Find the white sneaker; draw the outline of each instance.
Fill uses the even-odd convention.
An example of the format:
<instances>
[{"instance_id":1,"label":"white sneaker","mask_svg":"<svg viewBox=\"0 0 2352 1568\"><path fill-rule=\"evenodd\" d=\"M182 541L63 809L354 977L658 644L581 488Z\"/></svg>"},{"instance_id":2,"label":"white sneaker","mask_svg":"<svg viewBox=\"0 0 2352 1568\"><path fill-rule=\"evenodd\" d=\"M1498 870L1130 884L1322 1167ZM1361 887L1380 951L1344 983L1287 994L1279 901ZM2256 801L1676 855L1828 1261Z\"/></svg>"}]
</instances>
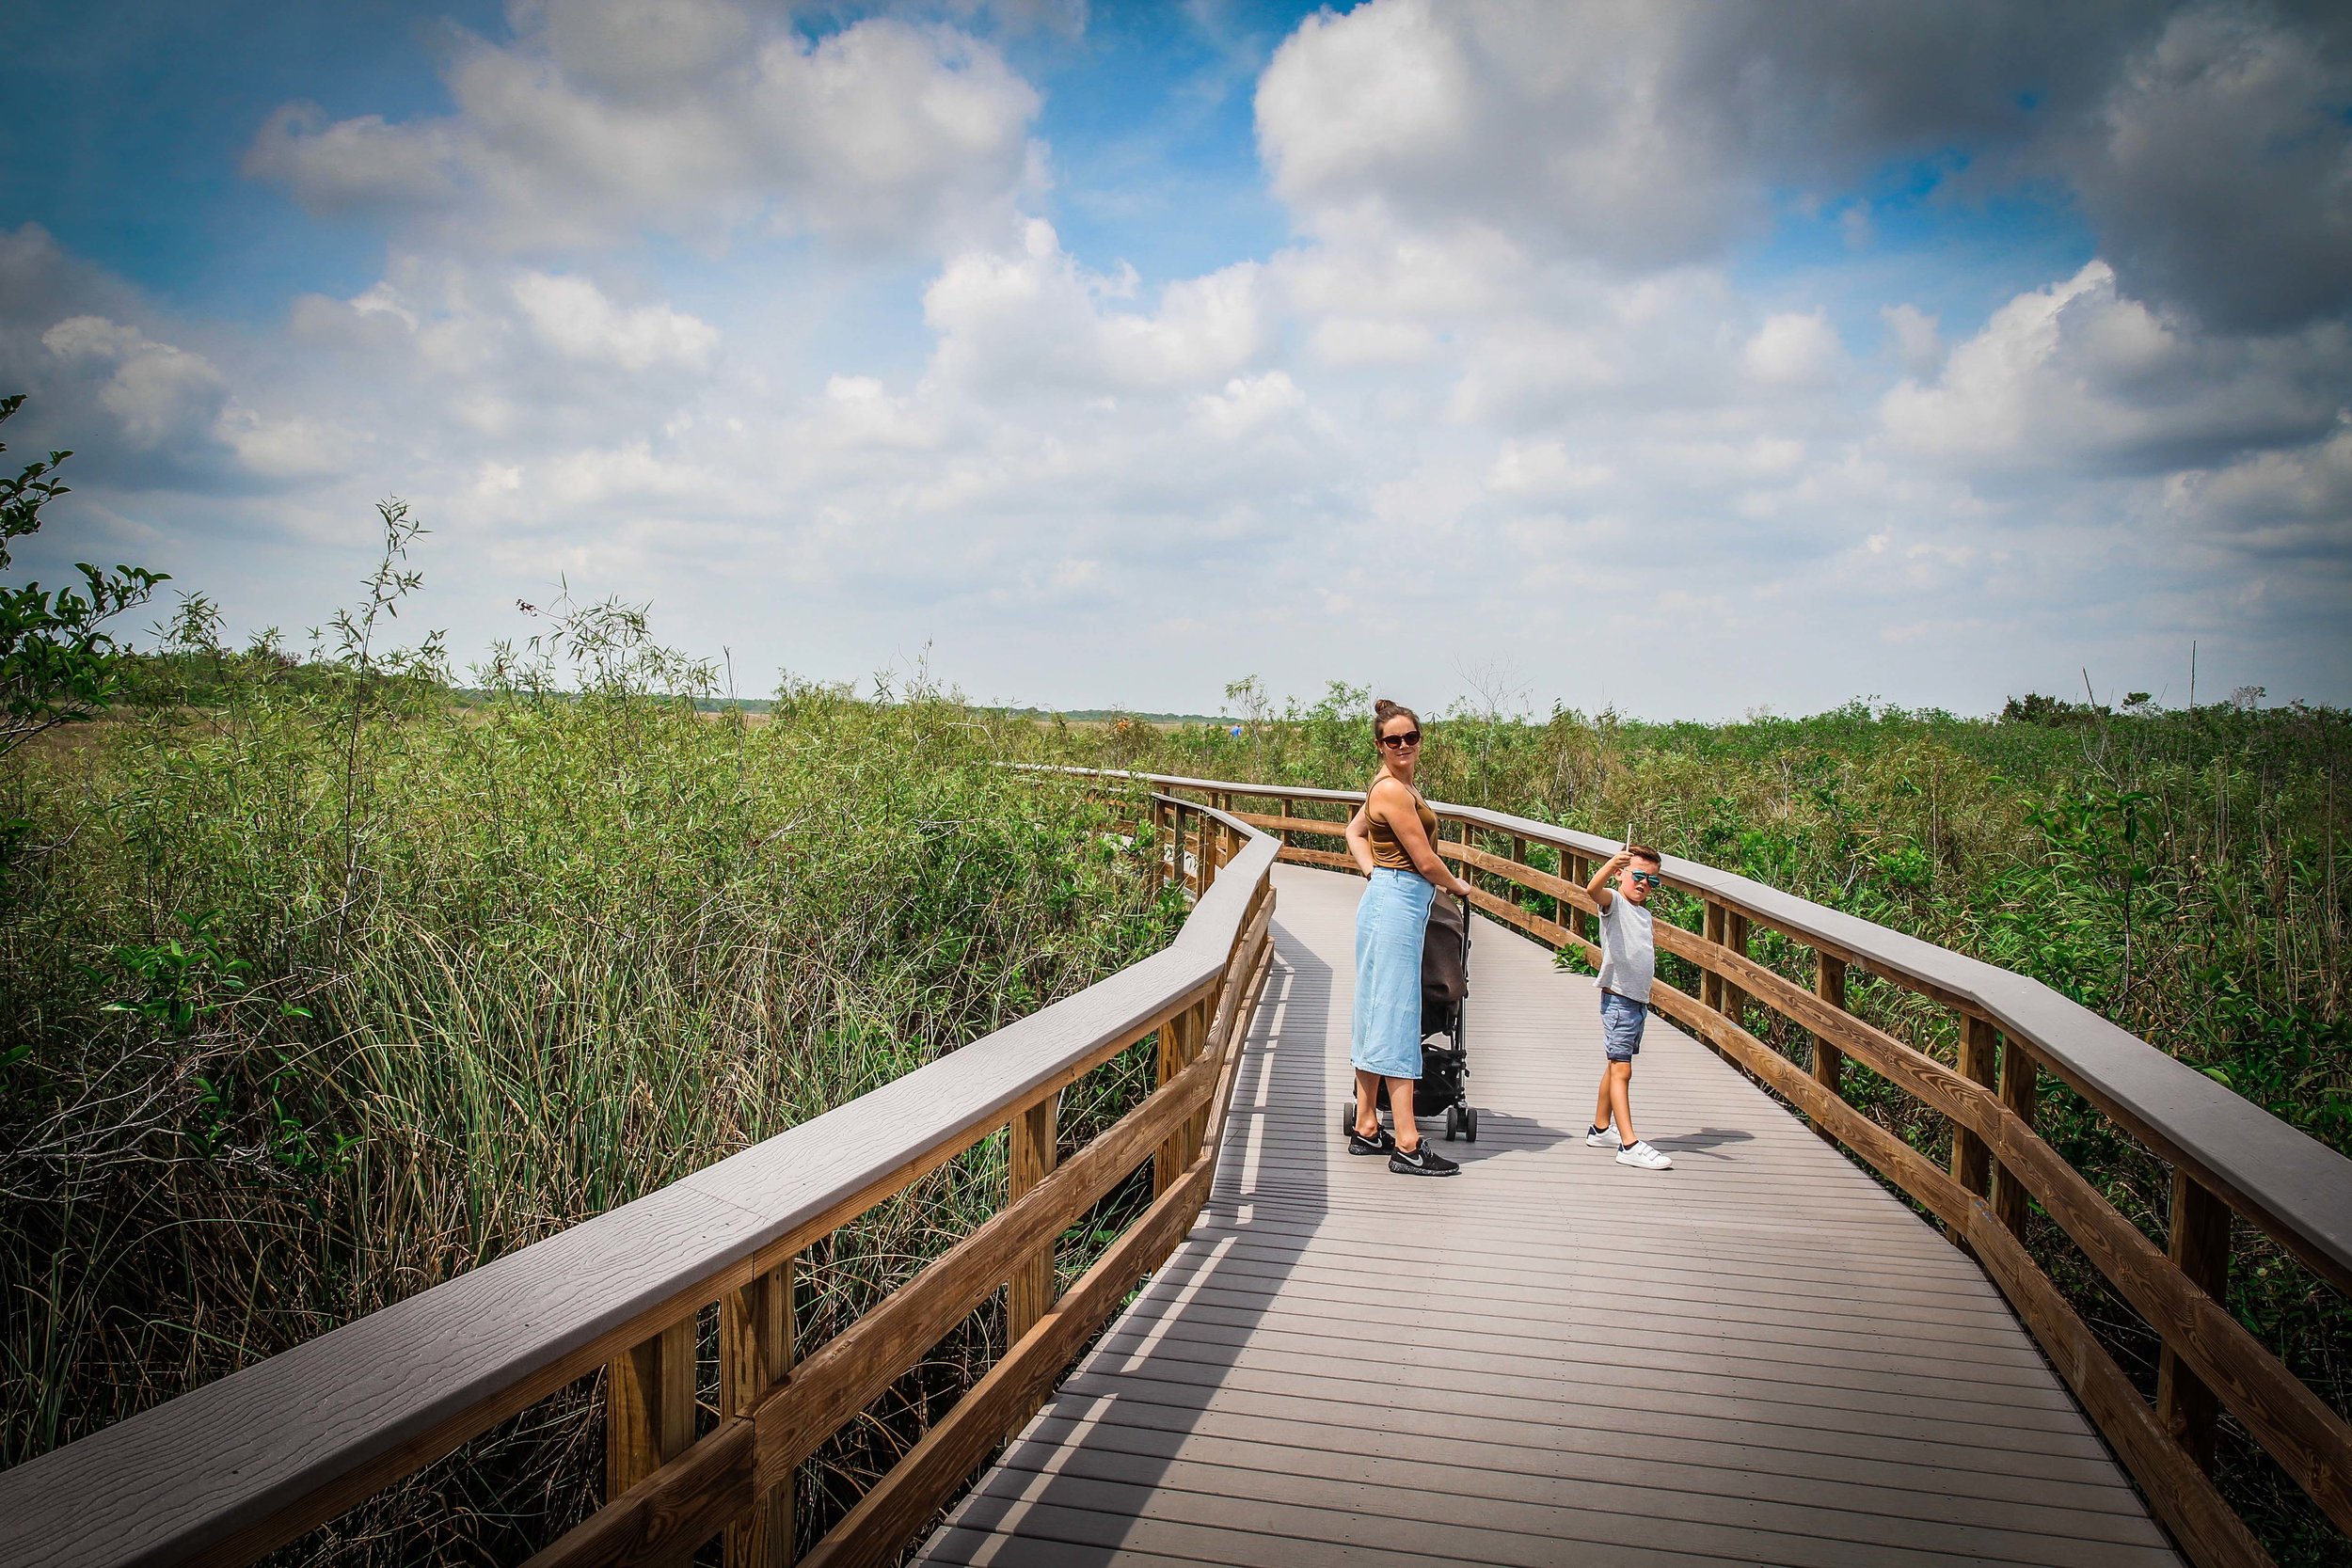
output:
<instances>
[{"instance_id":1,"label":"white sneaker","mask_svg":"<svg viewBox=\"0 0 2352 1568\"><path fill-rule=\"evenodd\" d=\"M1615 1157L1616 1163L1651 1170L1672 1169L1673 1161L1645 1140L1620 1149Z\"/></svg>"},{"instance_id":2,"label":"white sneaker","mask_svg":"<svg viewBox=\"0 0 2352 1568\"><path fill-rule=\"evenodd\" d=\"M1621 1136L1613 1125L1597 1131L1589 1131L1584 1141L1589 1148L1616 1148L1622 1146Z\"/></svg>"}]
</instances>

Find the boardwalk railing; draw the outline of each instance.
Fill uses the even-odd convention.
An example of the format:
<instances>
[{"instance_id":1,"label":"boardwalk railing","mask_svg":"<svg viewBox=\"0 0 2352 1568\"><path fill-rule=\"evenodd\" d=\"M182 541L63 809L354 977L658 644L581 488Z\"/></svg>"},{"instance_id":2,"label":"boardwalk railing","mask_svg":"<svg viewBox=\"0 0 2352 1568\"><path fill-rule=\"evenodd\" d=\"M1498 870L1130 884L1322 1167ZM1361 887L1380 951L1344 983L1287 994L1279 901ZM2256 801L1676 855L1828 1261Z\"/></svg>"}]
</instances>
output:
<instances>
[{"instance_id":1,"label":"boardwalk railing","mask_svg":"<svg viewBox=\"0 0 2352 1568\"><path fill-rule=\"evenodd\" d=\"M2185 1552L2200 1564L2265 1564L2271 1560L2212 1482L2217 1415L2224 1407L2344 1532L2352 1536L2352 1428L2238 1323L2225 1306L2233 1212L2289 1251L2336 1291L2352 1291L2352 1163L2192 1069L2035 981L1706 865L1668 857L1667 882L1703 901L1701 931L1657 924L1659 949L1690 961L1703 976L1697 996L1660 983L1652 1004L1796 1107L1813 1125L1926 1208L1976 1258L2040 1344ZM1507 814L1431 802L1441 823L1440 854L1462 867L1479 909L1548 942L1597 958L1585 881L1617 843ZM2045 1074L2068 1085L2172 1167L2169 1246L2160 1250L2035 1132L2038 1086ZM1117 775L1165 793L1203 797L1222 814L1281 837L1283 861L1353 868L1338 843L1347 816L1362 794L1159 775ZM2024 1246L2028 1204L2038 1205L2160 1340L2155 1401L2146 1399ZM1960 1026L1956 1070L1845 1010L1847 978L1860 970L1950 1008ZM1841 1079L1848 1059L1861 1063L1951 1122L1949 1167L1939 1165L1847 1102ZM1748 957L1750 934L1771 929L1814 953L1814 985L1809 991ZM1812 1036L1809 1071L1746 1028L1749 1007L1767 1008ZM1531 846L1551 852L1560 875L1529 864ZM1521 905L1521 892L1549 902L1549 916ZM1263 812L1234 811L1236 799L1263 802Z\"/></svg>"},{"instance_id":2,"label":"boardwalk railing","mask_svg":"<svg viewBox=\"0 0 2352 1568\"><path fill-rule=\"evenodd\" d=\"M793 1561L791 1481L797 1467L994 1293L1007 1289L1007 1352L803 1559L826 1564L888 1562L1039 1402L1125 1293L1184 1237L1207 1196L1241 1039L1270 963L1274 839L1220 812L1161 797L1163 879L1182 881L1197 900L1171 946L1078 994L668 1187L0 1475L0 1564L244 1563L294 1538L564 1386L604 1369L608 1422L606 1505L533 1560L548 1564L682 1562L718 1534L734 1566ZM848 1328L803 1357L792 1343L794 1258L1000 1128L1009 1128L1009 1204ZM1056 1116L1060 1091L1132 1046L1157 1037L1157 1088L1087 1146L1058 1159ZM1056 1293L1056 1239L1148 1162L1155 1196L1068 1290ZM696 1341L708 1314L716 1316L720 1412L698 1434Z\"/></svg>"}]
</instances>

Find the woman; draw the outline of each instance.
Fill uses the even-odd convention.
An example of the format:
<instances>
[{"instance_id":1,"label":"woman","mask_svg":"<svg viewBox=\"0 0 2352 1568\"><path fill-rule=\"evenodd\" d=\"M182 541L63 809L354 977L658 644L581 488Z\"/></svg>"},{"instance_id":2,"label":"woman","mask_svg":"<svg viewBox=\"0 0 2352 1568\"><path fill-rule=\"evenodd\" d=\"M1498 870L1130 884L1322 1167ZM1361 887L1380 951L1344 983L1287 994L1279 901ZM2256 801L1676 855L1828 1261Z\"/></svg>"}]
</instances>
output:
<instances>
[{"instance_id":1,"label":"woman","mask_svg":"<svg viewBox=\"0 0 2352 1568\"><path fill-rule=\"evenodd\" d=\"M1422 737L1417 714L1383 698L1375 705L1374 729L1381 764L1364 802L1346 826L1349 854L1371 881L1359 905L1356 932L1356 977L1351 1058L1355 1069L1356 1120L1347 1147L1352 1155L1388 1154L1391 1171L1412 1176L1452 1176L1459 1167L1425 1147L1413 1116L1413 1093L1422 1068L1421 980L1423 933L1438 887L1466 898L1470 884L1448 871L1432 845L1438 819L1414 786ZM1394 1137L1381 1128L1376 1114L1377 1087L1385 1078L1393 1115Z\"/></svg>"}]
</instances>

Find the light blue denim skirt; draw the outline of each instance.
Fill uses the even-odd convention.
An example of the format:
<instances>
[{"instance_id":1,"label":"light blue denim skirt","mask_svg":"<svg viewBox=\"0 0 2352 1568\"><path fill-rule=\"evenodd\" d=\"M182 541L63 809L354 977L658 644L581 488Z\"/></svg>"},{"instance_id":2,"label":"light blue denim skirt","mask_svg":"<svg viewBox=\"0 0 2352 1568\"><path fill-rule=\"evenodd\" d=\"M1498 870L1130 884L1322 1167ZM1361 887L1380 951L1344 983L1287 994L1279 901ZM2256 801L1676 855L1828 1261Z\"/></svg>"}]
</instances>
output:
<instances>
[{"instance_id":1,"label":"light blue denim skirt","mask_svg":"<svg viewBox=\"0 0 2352 1568\"><path fill-rule=\"evenodd\" d=\"M1351 1039L1351 1063L1357 1068L1388 1077L1418 1079L1422 1071L1422 961L1423 936L1435 895L1433 884L1414 871L1379 867L1374 871L1357 911L1355 951L1356 974Z\"/></svg>"}]
</instances>

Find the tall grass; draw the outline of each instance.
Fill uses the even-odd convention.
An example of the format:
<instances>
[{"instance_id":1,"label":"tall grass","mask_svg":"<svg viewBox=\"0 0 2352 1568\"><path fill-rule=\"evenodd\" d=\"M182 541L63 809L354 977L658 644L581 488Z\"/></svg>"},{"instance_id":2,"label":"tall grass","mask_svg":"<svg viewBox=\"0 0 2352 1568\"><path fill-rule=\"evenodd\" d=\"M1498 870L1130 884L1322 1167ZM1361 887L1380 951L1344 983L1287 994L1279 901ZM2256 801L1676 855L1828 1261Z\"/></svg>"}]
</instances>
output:
<instances>
[{"instance_id":1,"label":"tall grass","mask_svg":"<svg viewBox=\"0 0 2352 1568\"><path fill-rule=\"evenodd\" d=\"M31 823L0 894L0 1464L18 1462L602 1212L871 1088L1162 946L1180 911L1106 842L1104 813L1072 788L999 769L1008 723L923 687L881 703L790 685L760 725L658 694L683 673L633 616L608 609L572 615L535 652L501 659L486 701L456 705L429 666L346 646L312 662L253 655L214 662L199 702L157 705L40 746L1 783L0 814ZM594 1401L574 1390L292 1552L294 1560L504 1560L591 1507L601 1481ZM1003 1200L1002 1140L992 1141L834 1241L810 1271L803 1328L819 1338ZM883 1412L819 1458L805 1494L811 1528L903 1438ZM977 1323L893 1396L915 1404L976 1373L990 1328ZM1139 1062L1071 1108L1071 1137L1114 1116L1142 1081Z\"/></svg>"},{"instance_id":2,"label":"tall grass","mask_svg":"<svg viewBox=\"0 0 2352 1568\"><path fill-rule=\"evenodd\" d=\"M2235 704L2114 712L2042 698L2013 703L2005 721L1852 704L1808 719L1758 718L1724 725L1645 722L1559 708L1542 719L1459 707L1427 725L1422 784L1434 797L1527 816L1613 838L1627 834L2035 977L2112 1020L2343 1153L2352 1153L2352 1006L2344 950L2352 900L2352 713L2300 705L2268 711ZM1075 762L1359 789L1374 770L1366 692L1334 686L1322 701L1275 710L1248 681L1235 685L1237 721L1162 729L1134 721L1041 727L1040 752ZM2239 1223L2229 1301L2238 1317L2338 1412L2352 1411L2352 1307L2278 1246ZM2165 1164L2070 1091L2045 1088L2041 1131L2153 1239L2165 1238L2169 1176ZM2284 1563L2338 1562L2347 1543L2227 1419L2221 1481ZM2037 1212L2029 1244L2122 1361L2152 1390L2158 1346L2053 1225ZM1951 1017L1896 986L1857 979L1850 1002L1857 1012L1949 1063L1956 1040ZM1848 1080L1859 1106L1941 1162L1949 1156L1949 1125L1856 1064ZM1772 933L1759 933L1755 955L1794 981L1810 984L1809 954ZM1795 1060L1810 1059L1806 1037L1752 1008L1749 1025ZM1661 916L1696 927L1696 903L1669 895ZM1695 974L1666 958L1664 976L1688 989Z\"/></svg>"}]
</instances>

